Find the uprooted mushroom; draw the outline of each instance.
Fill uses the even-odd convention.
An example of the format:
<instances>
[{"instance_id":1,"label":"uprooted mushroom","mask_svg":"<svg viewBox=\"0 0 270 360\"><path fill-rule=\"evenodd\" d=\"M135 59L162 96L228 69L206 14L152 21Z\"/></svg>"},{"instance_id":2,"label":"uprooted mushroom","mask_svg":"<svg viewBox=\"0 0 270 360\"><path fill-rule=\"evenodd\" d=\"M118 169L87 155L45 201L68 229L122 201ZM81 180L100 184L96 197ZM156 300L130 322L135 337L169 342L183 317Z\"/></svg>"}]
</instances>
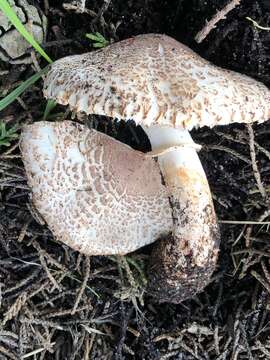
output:
<instances>
[{"instance_id":1,"label":"uprooted mushroom","mask_svg":"<svg viewBox=\"0 0 270 360\"><path fill-rule=\"evenodd\" d=\"M74 249L88 255L101 255L124 254L131 252L154 241L159 237L167 235L172 229L172 217L170 211L167 188L162 184L158 166L151 158L143 157L140 153L104 134L71 121L53 122L41 121L25 127L21 136L20 145L29 185L32 190L32 197L33 203L47 223L57 239L65 243ZM145 182L146 177L150 182Z\"/></svg>"},{"instance_id":2,"label":"uprooted mushroom","mask_svg":"<svg viewBox=\"0 0 270 360\"><path fill-rule=\"evenodd\" d=\"M160 301L179 302L201 290L209 281L216 264L219 242L219 234L215 213L207 180L188 131L194 127L222 125L237 122L262 122L270 117L270 92L264 85L246 76L218 68L200 57L184 45L165 35L147 34L116 43L102 50L77 56L70 56L59 60L53 64L45 82L44 94L47 98L51 98L64 105L69 105L72 110L124 119L132 119L142 125L151 142L154 153L158 155L158 162L167 187L170 204L168 213L172 213L173 228L172 234L157 242L152 253L149 274L149 291Z\"/></svg>"}]
</instances>

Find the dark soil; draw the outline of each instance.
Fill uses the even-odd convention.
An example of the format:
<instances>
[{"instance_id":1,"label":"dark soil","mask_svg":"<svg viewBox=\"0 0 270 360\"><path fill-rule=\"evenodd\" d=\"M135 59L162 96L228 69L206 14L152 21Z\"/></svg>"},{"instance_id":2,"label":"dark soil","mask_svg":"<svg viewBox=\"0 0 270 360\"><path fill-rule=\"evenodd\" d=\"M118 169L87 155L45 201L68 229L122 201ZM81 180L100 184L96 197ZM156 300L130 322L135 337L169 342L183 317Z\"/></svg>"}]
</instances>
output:
<instances>
[{"instance_id":1,"label":"dark soil","mask_svg":"<svg viewBox=\"0 0 270 360\"><path fill-rule=\"evenodd\" d=\"M242 224L238 221L269 221L269 202L259 192L250 160L250 143L247 129L243 124L196 131L192 133L195 140L204 146L200 154L213 194L219 220L233 220L236 224L221 224L222 240L218 266L211 284L195 298L178 305L166 304L158 305L144 293L145 273L149 249L142 250L125 258L107 257L93 257L89 260L54 240L46 226L39 224L31 209L31 199L18 149L15 141L9 150L0 147L0 248L0 311L1 315L0 336L0 359L118 359L176 359L181 360L206 359L270 359L269 297L270 285L270 241L269 224ZM257 29L246 17L250 17L263 26L270 26L270 0L242 0L241 5L230 12L199 46L194 40L194 36L215 13L226 4L227 0L88 0L85 6L99 15L79 14L62 8L62 2L49 0L49 34L44 47L53 59L68 55L92 50L91 42L85 38L85 33L99 31L112 42L137 34L155 32L171 35L217 65L249 75L270 86L270 31ZM41 119L45 106L40 83L23 94L21 103L15 102L1 114L1 119L9 126ZM141 129L118 122L113 124L104 118L92 117L88 122L138 149L146 150L149 145ZM265 191L270 195L270 126L267 122L254 128L257 162ZM0 68L9 72L2 77L2 95L33 74L32 66L0 64ZM83 293L74 315L72 310L83 285ZM53 111L60 116L66 109L59 106ZM44 9L44 1L32 2ZM41 68L46 64L40 59Z\"/></svg>"}]
</instances>

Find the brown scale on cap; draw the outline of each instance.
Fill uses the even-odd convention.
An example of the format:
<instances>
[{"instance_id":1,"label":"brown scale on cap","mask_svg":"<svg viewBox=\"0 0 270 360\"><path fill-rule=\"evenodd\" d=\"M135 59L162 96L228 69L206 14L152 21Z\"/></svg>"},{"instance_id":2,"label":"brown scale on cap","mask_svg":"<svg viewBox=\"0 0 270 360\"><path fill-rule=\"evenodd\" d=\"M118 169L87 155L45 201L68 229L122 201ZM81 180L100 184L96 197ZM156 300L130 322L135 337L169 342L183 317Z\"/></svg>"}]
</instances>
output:
<instances>
[{"instance_id":1,"label":"brown scale on cap","mask_svg":"<svg viewBox=\"0 0 270 360\"><path fill-rule=\"evenodd\" d=\"M54 63L45 82L44 93L47 98L55 99L58 103L70 106L73 110L125 119L132 119L147 126L154 124L171 125L188 129L195 127L221 125L236 122L250 123L256 121L264 121L270 117L270 92L265 86L255 80L241 74L216 67L203 59L187 47L168 36L162 35L149 34L139 36L116 43L101 50L81 55L70 56L59 60Z\"/></svg>"},{"instance_id":2,"label":"brown scale on cap","mask_svg":"<svg viewBox=\"0 0 270 360\"><path fill-rule=\"evenodd\" d=\"M156 162L123 144L101 133L70 121L53 123L47 122L39 122L25 127L22 134L20 145L29 185L32 190L34 204L58 240L87 255L98 255L125 254L150 243L162 236L169 234L172 229L172 217L166 188L162 183L159 168Z\"/></svg>"}]
</instances>

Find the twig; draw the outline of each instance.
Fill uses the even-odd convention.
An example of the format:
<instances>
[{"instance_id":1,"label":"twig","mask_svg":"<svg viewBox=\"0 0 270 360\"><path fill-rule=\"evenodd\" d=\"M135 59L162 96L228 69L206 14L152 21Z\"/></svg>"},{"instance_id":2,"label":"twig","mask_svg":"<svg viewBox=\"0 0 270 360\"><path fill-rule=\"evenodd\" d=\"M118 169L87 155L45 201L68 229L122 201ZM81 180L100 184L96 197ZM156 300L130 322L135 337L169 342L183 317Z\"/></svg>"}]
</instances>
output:
<instances>
[{"instance_id":1,"label":"twig","mask_svg":"<svg viewBox=\"0 0 270 360\"><path fill-rule=\"evenodd\" d=\"M252 259L254 254L250 253L252 254L249 254L247 259L245 260L241 273L239 275L239 279L241 279L245 277L249 268L260 262L261 262L262 255L257 256L253 259Z\"/></svg>"},{"instance_id":2,"label":"twig","mask_svg":"<svg viewBox=\"0 0 270 360\"><path fill-rule=\"evenodd\" d=\"M251 161L245 156L240 154L236 151L230 148L224 146L218 145L209 145L204 147L204 149L208 151L211 150L216 150L223 151L228 153L234 157L235 157L243 161L248 164L251 164Z\"/></svg>"},{"instance_id":3,"label":"twig","mask_svg":"<svg viewBox=\"0 0 270 360\"><path fill-rule=\"evenodd\" d=\"M262 269L264 273L265 277L269 284L270 284L270 274L268 270L264 261L261 262Z\"/></svg>"},{"instance_id":4,"label":"twig","mask_svg":"<svg viewBox=\"0 0 270 360\"><path fill-rule=\"evenodd\" d=\"M270 152L258 144L259 143L254 142L255 145L259 151L261 151L270 161Z\"/></svg>"},{"instance_id":5,"label":"twig","mask_svg":"<svg viewBox=\"0 0 270 360\"><path fill-rule=\"evenodd\" d=\"M236 221L232 220L219 220L218 223L225 224L232 224L239 225L237 224L256 225L270 225L270 221L266 222L262 221L246 221L234 220Z\"/></svg>"},{"instance_id":6,"label":"twig","mask_svg":"<svg viewBox=\"0 0 270 360\"><path fill-rule=\"evenodd\" d=\"M248 341L245 325L246 321L243 322L245 323L241 322L240 322L239 326L240 326L241 333L244 344L245 349L249 360L254 360L254 358L251 351L250 345Z\"/></svg>"},{"instance_id":7,"label":"twig","mask_svg":"<svg viewBox=\"0 0 270 360\"><path fill-rule=\"evenodd\" d=\"M47 313L46 312L47 310L43 311L46 313L41 312L33 313L38 316L42 316L43 319L48 319L58 317L64 317L71 314L72 315L74 315L73 309L61 309ZM87 304L79 308L78 306L75 310L75 312L77 312L83 311L89 309L89 304Z\"/></svg>"},{"instance_id":8,"label":"twig","mask_svg":"<svg viewBox=\"0 0 270 360\"><path fill-rule=\"evenodd\" d=\"M27 223L26 221L22 228L19 235L17 240L19 243L23 241L27 233L27 229L32 220L31 218L29 221L28 219Z\"/></svg>"},{"instance_id":9,"label":"twig","mask_svg":"<svg viewBox=\"0 0 270 360\"><path fill-rule=\"evenodd\" d=\"M44 351L45 350L47 349L43 347L44 348L39 348L28 353L22 356L22 359L27 359L25 358L31 357L39 353ZM55 342L54 342L50 344L53 345L51 346L55 345Z\"/></svg>"},{"instance_id":10,"label":"twig","mask_svg":"<svg viewBox=\"0 0 270 360\"><path fill-rule=\"evenodd\" d=\"M270 351L266 349L262 343L258 340L256 340L256 344L263 354L267 356L266 357L270 358Z\"/></svg>"},{"instance_id":11,"label":"twig","mask_svg":"<svg viewBox=\"0 0 270 360\"><path fill-rule=\"evenodd\" d=\"M265 189L262 183L260 174L256 160L255 146L254 139L254 134L252 126L249 124L247 124L247 127L249 135L250 157L251 155L252 166L255 180L256 180L258 188L261 194L264 199L267 197L267 194Z\"/></svg>"},{"instance_id":12,"label":"twig","mask_svg":"<svg viewBox=\"0 0 270 360\"><path fill-rule=\"evenodd\" d=\"M21 309L25 304L28 299L28 297L26 292L24 292L20 295L19 295L15 301L8 310L5 314L4 317L2 324L5 325L7 321L8 321L17 316Z\"/></svg>"},{"instance_id":13,"label":"twig","mask_svg":"<svg viewBox=\"0 0 270 360\"><path fill-rule=\"evenodd\" d=\"M218 335L219 329L217 325L216 324L214 331L214 343L216 355L219 355L220 354L219 339L219 333Z\"/></svg>"},{"instance_id":14,"label":"twig","mask_svg":"<svg viewBox=\"0 0 270 360\"><path fill-rule=\"evenodd\" d=\"M246 229L245 234L245 244L248 249L251 245L251 238L252 230L252 226L248 226Z\"/></svg>"},{"instance_id":15,"label":"twig","mask_svg":"<svg viewBox=\"0 0 270 360\"><path fill-rule=\"evenodd\" d=\"M251 275L257 279L261 284L262 285L263 285L266 290L270 293L270 285L266 282L264 278L254 270L252 272L251 270Z\"/></svg>"},{"instance_id":16,"label":"twig","mask_svg":"<svg viewBox=\"0 0 270 360\"><path fill-rule=\"evenodd\" d=\"M34 240L33 239L32 244L39 253L41 252L44 257L46 258L49 263L55 266L59 269L67 272L68 270L64 265L60 263L56 260L46 251L42 248L36 240Z\"/></svg>"},{"instance_id":17,"label":"twig","mask_svg":"<svg viewBox=\"0 0 270 360\"><path fill-rule=\"evenodd\" d=\"M86 256L85 261L85 274L84 279L83 281L80 289L77 296L73 309L71 313L72 315L75 314L76 311L83 294L86 288L87 283L89 278L90 272L90 257L88 256Z\"/></svg>"},{"instance_id":18,"label":"twig","mask_svg":"<svg viewBox=\"0 0 270 360\"><path fill-rule=\"evenodd\" d=\"M269 252L253 249L243 249L245 250L240 250L232 252L231 254L234 255L244 254L246 253L251 254L255 254L260 255L266 257L270 257L270 253L267 253Z\"/></svg>"},{"instance_id":19,"label":"twig","mask_svg":"<svg viewBox=\"0 0 270 360\"><path fill-rule=\"evenodd\" d=\"M45 327L45 326L47 327L54 328L58 330L64 330L66 329L62 326L52 321L48 321L40 319L30 319L25 317L21 317L20 320L21 323L32 324L41 325Z\"/></svg>"},{"instance_id":20,"label":"twig","mask_svg":"<svg viewBox=\"0 0 270 360\"><path fill-rule=\"evenodd\" d=\"M53 284L54 288L58 288L56 289L61 290L61 288L57 281L51 273L48 267L47 266L45 258L43 253L41 252L43 251L39 251L39 254L40 262L48 277L52 284Z\"/></svg>"},{"instance_id":21,"label":"twig","mask_svg":"<svg viewBox=\"0 0 270 360\"><path fill-rule=\"evenodd\" d=\"M258 221L261 223L269 216L270 216L270 209L266 209L268 210L265 210L263 214L259 217Z\"/></svg>"},{"instance_id":22,"label":"twig","mask_svg":"<svg viewBox=\"0 0 270 360\"><path fill-rule=\"evenodd\" d=\"M270 27L264 27L258 24L256 21L249 17L246 17L247 20L251 21L256 28L267 31L270 31Z\"/></svg>"},{"instance_id":23,"label":"twig","mask_svg":"<svg viewBox=\"0 0 270 360\"><path fill-rule=\"evenodd\" d=\"M240 0L231 0L225 7L217 12L212 18L209 22L207 22L201 31L199 31L195 37L195 41L198 43L201 43L216 26L217 23L223 19L225 19L228 13L232 10L237 6L240 5Z\"/></svg>"},{"instance_id":24,"label":"twig","mask_svg":"<svg viewBox=\"0 0 270 360\"><path fill-rule=\"evenodd\" d=\"M24 278L16 284L16 285L6 289L3 292L3 296L4 294L6 298L9 294L17 293L16 292L20 291L21 288L24 287L24 289L29 286L36 277L40 274L40 270L38 268L37 270L32 272L27 278Z\"/></svg>"},{"instance_id":25,"label":"twig","mask_svg":"<svg viewBox=\"0 0 270 360\"><path fill-rule=\"evenodd\" d=\"M75 270L76 271L80 272L79 270L81 263L82 259L82 255L83 254L79 253L77 258Z\"/></svg>"},{"instance_id":26,"label":"twig","mask_svg":"<svg viewBox=\"0 0 270 360\"><path fill-rule=\"evenodd\" d=\"M87 360L91 358L90 357L91 346L92 348L91 344L88 334L85 336L84 343L85 341L84 352L83 360ZM91 337L92 339L92 336Z\"/></svg>"},{"instance_id":27,"label":"twig","mask_svg":"<svg viewBox=\"0 0 270 360\"><path fill-rule=\"evenodd\" d=\"M8 350L2 346L0 346L0 353L4 354L5 356L4 358L2 357L0 358L4 359L9 359L16 360L18 359L17 356L16 356Z\"/></svg>"}]
</instances>

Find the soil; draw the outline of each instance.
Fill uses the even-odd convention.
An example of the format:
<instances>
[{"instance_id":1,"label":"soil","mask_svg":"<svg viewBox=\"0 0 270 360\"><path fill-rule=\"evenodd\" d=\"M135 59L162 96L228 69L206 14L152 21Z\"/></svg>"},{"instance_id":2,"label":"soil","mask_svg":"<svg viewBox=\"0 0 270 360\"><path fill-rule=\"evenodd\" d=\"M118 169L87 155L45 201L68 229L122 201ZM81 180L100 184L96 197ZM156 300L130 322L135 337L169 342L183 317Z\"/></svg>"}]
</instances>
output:
<instances>
[{"instance_id":1,"label":"soil","mask_svg":"<svg viewBox=\"0 0 270 360\"><path fill-rule=\"evenodd\" d=\"M0 359L127 359L176 359L180 360L206 359L270 359L269 303L270 279L270 241L269 225L260 223L269 221L270 167L270 123L254 126L256 159L266 197L259 190L251 162L249 133L244 124L192 131L193 138L203 146L200 156L208 177L219 219L235 222L221 225L222 240L218 265L211 284L199 295L178 305L155 303L144 291L146 267L150 247L124 257L93 257L89 260L54 240L46 225L40 224L31 205L31 199L16 141L8 150L0 147L0 248L0 311L1 315L0 338ZM258 29L245 17L250 17L263 26L270 27L270 0L244 0L222 20L200 45L193 40L196 34L214 14L226 4L227 0L87 0L86 7L97 14L80 13L62 8L62 1L49 1L48 15L49 27L47 42L43 46L53 59L71 54L82 53L94 49L84 33L99 31L111 42L142 33L165 33L186 44L202 56L218 65L253 77L270 86L270 31ZM15 102L2 112L1 119L9 126L16 124L20 125L41 119L46 102L42 97L42 80L23 94L20 102ZM149 150L149 144L141 129L132 123L112 122L105 118L91 117L87 122L140 150ZM1 88L3 96L33 73L31 65L11 65L0 63L0 69L7 72L2 78ZM58 106L53 113L54 118L63 116L66 108ZM31 2L43 10L47 1ZM254 224L243 224L238 221L254 221ZM45 66L45 62L39 58L40 67Z\"/></svg>"}]
</instances>

